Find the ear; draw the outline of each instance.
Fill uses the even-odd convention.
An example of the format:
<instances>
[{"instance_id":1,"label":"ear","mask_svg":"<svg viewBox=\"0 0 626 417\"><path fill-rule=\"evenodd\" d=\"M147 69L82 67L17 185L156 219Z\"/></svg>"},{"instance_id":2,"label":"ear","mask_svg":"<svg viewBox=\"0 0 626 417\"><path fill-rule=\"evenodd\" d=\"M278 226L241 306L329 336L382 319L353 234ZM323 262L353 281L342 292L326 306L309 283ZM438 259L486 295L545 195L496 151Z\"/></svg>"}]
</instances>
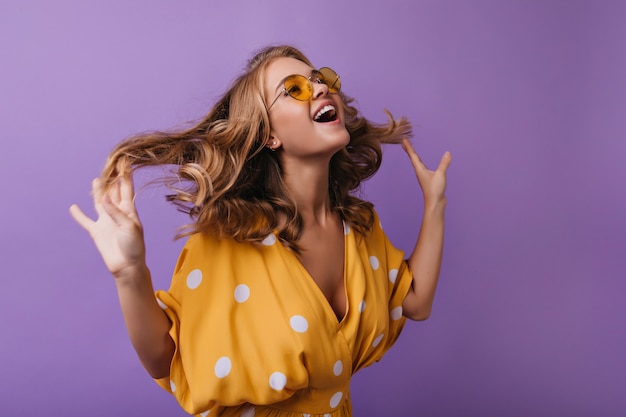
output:
<instances>
[{"instance_id":1,"label":"ear","mask_svg":"<svg viewBox=\"0 0 626 417\"><path fill-rule=\"evenodd\" d=\"M267 142L265 146L272 151L276 151L282 144L280 141L280 140L273 136L270 136L270 138L268 142Z\"/></svg>"}]
</instances>

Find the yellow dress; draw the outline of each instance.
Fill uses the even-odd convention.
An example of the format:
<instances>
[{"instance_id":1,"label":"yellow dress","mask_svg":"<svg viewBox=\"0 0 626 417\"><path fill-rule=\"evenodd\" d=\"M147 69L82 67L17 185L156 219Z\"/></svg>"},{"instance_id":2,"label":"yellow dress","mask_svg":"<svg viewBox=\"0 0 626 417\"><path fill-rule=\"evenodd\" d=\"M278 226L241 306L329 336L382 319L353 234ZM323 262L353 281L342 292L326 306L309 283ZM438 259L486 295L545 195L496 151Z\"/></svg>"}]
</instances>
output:
<instances>
[{"instance_id":1,"label":"yellow dress","mask_svg":"<svg viewBox=\"0 0 626 417\"><path fill-rule=\"evenodd\" d=\"M376 216L375 226L368 236L361 236L344 224L345 246L344 271L347 305L345 316L339 321L324 295L293 252L283 246L273 233L260 244L238 243L228 239L218 240L205 234L192 235L182 250L169 291L157 291L157 300L172 322L170 333L176 345L169 377L157 380L158 384L174 395L185 412L201 416L242 417L351 417L349 386L352 373L380 359L396 340L405 322L401 305L413 279L401 251L393 247L386 237Z\"/></svg>"}]
</instances>

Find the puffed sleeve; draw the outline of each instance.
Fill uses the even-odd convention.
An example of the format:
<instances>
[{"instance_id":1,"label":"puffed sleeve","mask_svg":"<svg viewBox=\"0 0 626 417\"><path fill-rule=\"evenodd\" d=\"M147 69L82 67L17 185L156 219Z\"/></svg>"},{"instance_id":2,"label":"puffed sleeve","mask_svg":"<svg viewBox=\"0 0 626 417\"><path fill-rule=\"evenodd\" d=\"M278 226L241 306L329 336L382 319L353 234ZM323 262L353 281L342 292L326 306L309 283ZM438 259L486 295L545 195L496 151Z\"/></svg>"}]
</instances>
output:
<instances>
[{"instance_id":1,"label":"puffed sleeve","mask_svg":"<svg viewBox=\"0 0 626 417\"><path fill-rule=\"evenodd\" d=\"M404 300L409 291L413 277L404 257L404 252L396 248L389 240L384 232L377 214L376 213L374 224L370 232L359 245L359 250L361 261L364 266L366 284L363 299L363 306L360 341L356 368L359 369L370 365L374 362L380 360L396 341L406 321L403 315L402 306Z\"/></svg>"},{"instance_id":2,"label":"puffed sleeve","mask_svg":"<svg viewBox=\"0 0 626 417\"><path fill-rule=\"evenodd\" d=\"M183 409L191 414L197 414L218 406L230 407L246 403L269 404L287 399L297 390L308 386L308 375L297 340L290 329L288 319L268 283L271 267L268 263L274 249L268 245L261 248L228 240L218 240L202 234L190 236L179 258L169 290L157 292L156 296L171 321L170 334L176 345L169 376L155 381L162 387L173 394Z\"/></svg>"},{"instance_id":3,"label":"puffed sleeve","mask_svg":"<svg viewBox=\"0 0 626 417\"><path fill-rule=\"evenodd\" d=\"M397 249L387 237L382 228L380 221L377 216L377 221L373 232L375 240L381 242L385 254L384 269L387 275L389 290L388 306L389 316L389 334L385 339L382 348L384 353L395 343L407 319L403 316L402 305L410 289L413 279L412 273L408 267L403 251Z\"/></svg>"},{"instance_id":4,"label":"puffed sleeve","mask_svg":"<svg viewBox=\"0 0 626 417\"><path fill-rule=\"evenodd\" d=\"M193 249L193 237L187 243L180 254L170 286L168 291L160 290L156 292L157 301L168 317L171 323L169 333L175 344L176 349L170 367L170 375L156 380L157 384L167 391L175 395L178 391L182 399L181 406L187 411L191 413L195 412L189 409L188 389L188 385L181 365L182 361L180 353L180 330L181 302L183 289L182 274L188 252ZM189 277L193 280L193 274Z\"/></svg>"}]
</instances>

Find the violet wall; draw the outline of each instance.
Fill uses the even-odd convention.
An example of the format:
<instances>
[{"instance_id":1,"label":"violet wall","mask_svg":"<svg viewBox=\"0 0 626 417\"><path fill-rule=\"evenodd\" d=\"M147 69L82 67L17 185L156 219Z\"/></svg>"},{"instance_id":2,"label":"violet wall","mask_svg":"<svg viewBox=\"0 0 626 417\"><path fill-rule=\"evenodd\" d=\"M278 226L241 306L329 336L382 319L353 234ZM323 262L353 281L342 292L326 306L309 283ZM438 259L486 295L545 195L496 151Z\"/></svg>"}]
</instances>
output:
<instances>
[{"instance_id":1,"label":"violet wall","mask_svg":"<svg viewBox=\"0 0 626 417\"><path fill-rule=\"evenodd\" d=\"M378 364L354 377L353 392L355 416L626 416L626 302L626 163L626 2L568 0L288 1L85 1L3 0L0 4L0 272L0 356L3 360L0 384L0 416L184 416L173 399L153 384L140 366L126 336L113 284L90 240L68 214L69 205L76 202L92 214L89 190L109 151L120 139L140 131L170 127L201 116L242 68L252 51L270 43L292 43L306 52L316 64L333 66L342 76L344 88L367 117L383 122L383 107L410 118L415 125L414 145L432 168L446 149L454 153L449 179L445 258L433 317L424 323L409 323L395 348ZM420 193L408 160L399 148L386 148L382 170L363 190L375 202L389 236L401 249L410 250L417 234L421 212ZM140 194L138 204L146 230L150 263L156 287L166 288L182 242L171 242L175 228L186 220L164 202L161 189L148 189Z\"/></svg>"}]
</instances>

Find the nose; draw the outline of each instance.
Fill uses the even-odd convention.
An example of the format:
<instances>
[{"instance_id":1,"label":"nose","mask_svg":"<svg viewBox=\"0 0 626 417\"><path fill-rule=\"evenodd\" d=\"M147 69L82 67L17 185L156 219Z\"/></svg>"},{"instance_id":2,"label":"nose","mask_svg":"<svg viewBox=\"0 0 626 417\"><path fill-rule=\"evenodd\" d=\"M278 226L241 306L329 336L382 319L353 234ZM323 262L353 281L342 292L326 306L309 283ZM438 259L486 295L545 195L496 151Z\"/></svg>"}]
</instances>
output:
<instances>
[{"instance_id":1,"label":"nose","mask_svg":"<svg viewBox=\"0 0 626 417\"><path fill-rule=\"evenodd\" d=\"M328 87L325 83L321 82L312 82L313 88L313 94L312 99L314 100L320 97L323 97L329 94L329 89Z\"/></svg>"}]
</instances>

